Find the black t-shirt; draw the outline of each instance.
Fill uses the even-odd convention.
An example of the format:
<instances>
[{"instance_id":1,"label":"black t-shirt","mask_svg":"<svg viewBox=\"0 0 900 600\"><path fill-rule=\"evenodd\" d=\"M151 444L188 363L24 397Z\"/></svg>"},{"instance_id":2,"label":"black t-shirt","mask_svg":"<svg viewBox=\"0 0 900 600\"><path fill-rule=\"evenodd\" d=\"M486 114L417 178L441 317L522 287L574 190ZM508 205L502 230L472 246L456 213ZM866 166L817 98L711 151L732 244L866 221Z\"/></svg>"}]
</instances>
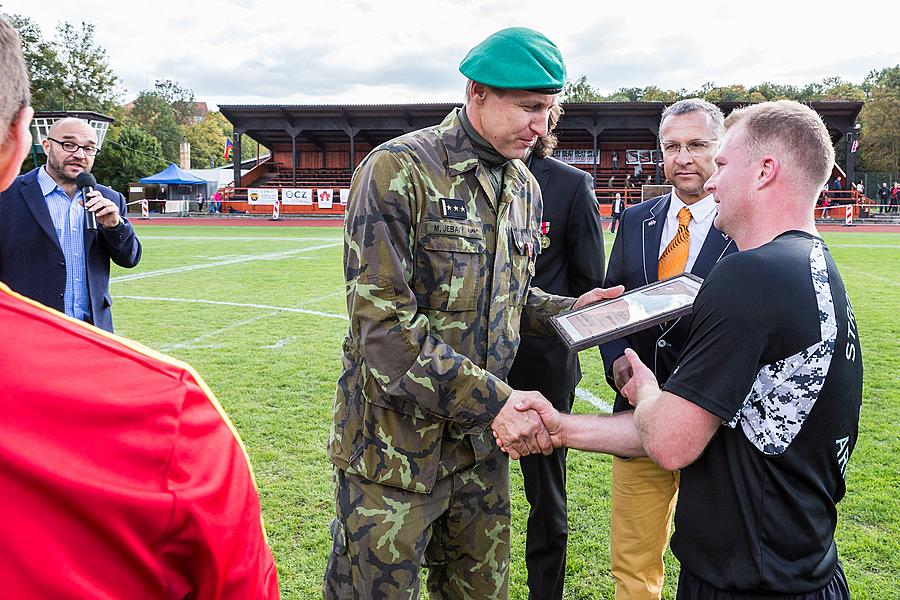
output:
<instances>
[{"instance_id":1,"label":"black t-shirt","mask_svg":"<svg viewBox=\"0 0 900 600\"><path fill-rule=\"evenodd\" d=\"M825 585L832 576L838 559L833 537L837 517L835 505L844 495L846 463L856 443L862 388L862 360L854 316L841 277L822 239L793 230L756 249L730 255L718 263L704 283L695 302L688 341L664 389L690 401L721 418L724 423L696 462L683 469L671 548L685 569L722 590L793 593L812 591Z\"/></svg>"}]
</instances>

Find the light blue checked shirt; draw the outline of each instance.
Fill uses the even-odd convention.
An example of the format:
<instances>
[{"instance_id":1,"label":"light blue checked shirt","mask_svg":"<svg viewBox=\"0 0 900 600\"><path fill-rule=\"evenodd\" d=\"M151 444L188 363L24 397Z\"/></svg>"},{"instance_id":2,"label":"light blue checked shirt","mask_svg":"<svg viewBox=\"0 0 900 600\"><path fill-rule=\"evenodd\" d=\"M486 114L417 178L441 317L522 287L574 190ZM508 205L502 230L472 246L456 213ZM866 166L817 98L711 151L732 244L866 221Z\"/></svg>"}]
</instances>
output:
<instances>
[{"instance_id":1,"label":"light blue checked shirt","mask_svg":"<svg viewBox=\"0 0 900 600\"><path fill-rule=\"evenodd\" d=\"M90 317L89 297L84 254L84 208L81 204L82 196L81 190L78 190L74 198L70 199L65 192L46 172L45 167L41 167L36 177L49 210L66 263L66 284L64 296L64 309L66 315L84 321Z\"/></svg>"}]
</instances>

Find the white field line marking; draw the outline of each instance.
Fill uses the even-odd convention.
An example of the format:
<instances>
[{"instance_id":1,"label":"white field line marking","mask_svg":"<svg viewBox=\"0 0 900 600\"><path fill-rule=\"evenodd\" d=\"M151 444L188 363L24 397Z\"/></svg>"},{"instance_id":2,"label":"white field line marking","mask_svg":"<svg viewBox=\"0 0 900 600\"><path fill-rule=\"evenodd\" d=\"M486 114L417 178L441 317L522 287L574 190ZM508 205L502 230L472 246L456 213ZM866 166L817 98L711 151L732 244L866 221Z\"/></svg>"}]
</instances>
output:
<instances>
[{"instance_id":1,"label":"white field line marking","mask_svg":"<svg viewBox=\"0 0 900 600\"><path fill-rule=\"evenodd\" d=\"M232 265L252 261L277 260L290 257L297 254L330 248L340 245L340 243L331 243L311 247L267 254L243 256L204 264L198 264L133 274L123 275L111 278L110 283L118 283L137 280L156 276L173 274L208 268Z\"/></svg>"},{"instance_id":2,"label":"white field line marking","mask_svg":"<svg viewBox=\"0 0 900 600\"><path fill-rule=\"evenodd\" d=\"M612 413L613 407L593 394L593 393L588 390L581 387L576 387L575 392L576 397L591 404L602 412L609 414Z\"/></svg>"},{"instance_id":3,"label":"white field line marking","mask_svg":"<svg viewBox=\"0 0 900 600\"><path fill-rule=\"evenodd\" d=\"M219 335L228 331L265 319L278 313L278 310L270 313L255 316L255 317L231 324L216 330L207 332L190 340L183 342L170 344L166 344L160 347L159 350L166 353L176 349L197 349L197 343Z\"/></svg>"},{"instance_id":4,"label":"white field line marking","mask_svg":"<svg viewBox=\"0 0 900 600\"><path fill-rule=\"evenodd\" d=\"M854 248L877 249L900 249L900 245L894 244L838 244L830 243L826 245L830 248Z\"/></svg>"},{"instance_id":5,"label":"white field line marking","mask_svg":"<svg viewBox=\"0 0 900 600\"><path fill-rule=\"evenodd\" d=\"M140 235L139 240L168 240L191 241L261 241L342 241L343 238L337 237L263 237L241 236L229 237L231 236L197 236L175 235L170 236L164 235Z\"/></svg>"},{"instance_id":6,"label":"white field line marking","mask_svg":"<svg viewBox=\"0 0 900 600\"><path fill-rule=\"evenodd\" d=\"M865 276L895 287L900 286L900 282L876 275L867 272L856 268L846 266L842 266L838 268L840 270L853 272L855 274Z\"/></svg>"},{"instance_id":7,"label":"white field line marking","mask_svg":"<svg viewBox=\"0 0 900 600\"><path fill-rule=\"evenodd\" d=\"M306 309L291 307L282 307L270 305L251 303L241 303L221 301L181 298L122 295L113 295L114 298L146 301L173 302L204 304L226 306L262 309L275 311L273 314L280 312L284 312L304 314L348 321L349 319L346 315L342 315Z\"/></svg>"},{"instance_id":8,"label":"white field line marking","mask_svg":"<svg viewBox=\"0 0 900 600\"><path fill-rule=\"evenodd\" d=\"M290 337L279 340L272 344L271 345L263 346L263 348L270 349L280 349L282 348L296 339L296 336L290 336Z\"/></svg>"}]
</instances>

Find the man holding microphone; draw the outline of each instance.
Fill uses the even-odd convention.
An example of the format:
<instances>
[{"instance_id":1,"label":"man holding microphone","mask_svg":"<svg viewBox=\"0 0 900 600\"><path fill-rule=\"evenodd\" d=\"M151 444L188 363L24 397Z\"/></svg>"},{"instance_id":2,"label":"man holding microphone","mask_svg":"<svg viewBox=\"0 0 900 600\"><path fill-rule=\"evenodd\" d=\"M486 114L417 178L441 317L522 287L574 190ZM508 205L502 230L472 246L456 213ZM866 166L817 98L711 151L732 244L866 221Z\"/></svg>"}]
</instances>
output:
<instances>
[{"instance_id":1,"label":"man holding microphone","mask_svg":"<svg viewBox=\"0 0 900 600\"><path fill-rule=\"evenodd\" d=\"M0 280L14 290L70 316L112 332L111 299L108 291L110 260L125 268L137 266L141 256L141 246L131 225L124 217L125 201L121 194L102 185L89 190L83 179L96 183L89 174L98 151L97 133L85 120L66 117L54 123L42 145L47 157L46 164L18 177L0 197ZM77 184L81 174L82 186Z\"/></svg>"}]
</instances>

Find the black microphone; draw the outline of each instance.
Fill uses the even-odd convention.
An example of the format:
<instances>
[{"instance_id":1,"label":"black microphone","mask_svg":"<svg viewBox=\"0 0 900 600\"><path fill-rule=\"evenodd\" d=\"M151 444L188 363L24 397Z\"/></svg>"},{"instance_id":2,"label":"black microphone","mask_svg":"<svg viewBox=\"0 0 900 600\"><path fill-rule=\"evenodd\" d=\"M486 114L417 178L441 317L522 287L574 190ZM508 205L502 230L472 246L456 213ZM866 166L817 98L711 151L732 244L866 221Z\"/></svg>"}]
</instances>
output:
<instances>
[{"instance_id":1,"label":"black microphone","mask_svg":"<svg viewBox=\"0 0 900 600\"><path fill-rule=\"evenodd\" d=\"M93 191L97 184L96 179L90 172L81 172L76 178L76 186L81 189L85 205L87 200L87 194ZM85 229L91 231L97 230L97 226L96 215L85 207Z\"/></svg>"}]
</instances>

